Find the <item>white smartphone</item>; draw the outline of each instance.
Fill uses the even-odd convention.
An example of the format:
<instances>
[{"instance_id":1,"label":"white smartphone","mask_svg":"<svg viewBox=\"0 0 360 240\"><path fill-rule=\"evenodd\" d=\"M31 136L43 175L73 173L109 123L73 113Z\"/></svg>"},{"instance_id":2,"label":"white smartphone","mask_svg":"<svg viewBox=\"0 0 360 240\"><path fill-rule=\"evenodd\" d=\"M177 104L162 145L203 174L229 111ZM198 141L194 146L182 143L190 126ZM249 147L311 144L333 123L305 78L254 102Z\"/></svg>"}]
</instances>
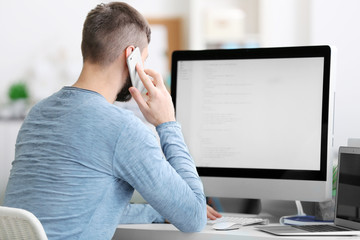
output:
<instances>
[{"instance_id":1,"label":"white smartphone","mask_svg":"<svg viewBox=\"0 0 360 240\"><path fill-rule=\"evenodd\" d=\"M129 71L130 78L133 86L139 90L142 94L146 93L146 89L143 84L136 70L136 66L137 62L140 66L143 66L139 47L136 47L132 53L131 53L127 59L127 63Z\"/></svg>"}]
</instances>

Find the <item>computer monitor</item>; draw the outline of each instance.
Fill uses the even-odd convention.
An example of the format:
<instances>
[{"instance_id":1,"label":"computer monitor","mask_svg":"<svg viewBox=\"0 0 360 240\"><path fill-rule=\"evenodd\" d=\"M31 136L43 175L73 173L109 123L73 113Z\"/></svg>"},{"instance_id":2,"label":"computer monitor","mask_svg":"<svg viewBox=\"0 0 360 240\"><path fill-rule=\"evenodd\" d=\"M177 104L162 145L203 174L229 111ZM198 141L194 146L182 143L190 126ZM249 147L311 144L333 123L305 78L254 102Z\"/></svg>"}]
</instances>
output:
<instances>
[{"instance_id":1,"label":"computer monitor","mask_svg":"<svg viewBox=\"0 0 360 240\"><path fill-rule=\"evenodd\" d=\"M311 201L322 201L331 198L333 142L333 111L334 105L333 58L334 50L329 46L305 46L297 47L188 51L174 51L172 59L171 93L175 107L177 121L181 124L185 140L202 179L206 195L214 197Z\"/></svg>"}]
</instances>

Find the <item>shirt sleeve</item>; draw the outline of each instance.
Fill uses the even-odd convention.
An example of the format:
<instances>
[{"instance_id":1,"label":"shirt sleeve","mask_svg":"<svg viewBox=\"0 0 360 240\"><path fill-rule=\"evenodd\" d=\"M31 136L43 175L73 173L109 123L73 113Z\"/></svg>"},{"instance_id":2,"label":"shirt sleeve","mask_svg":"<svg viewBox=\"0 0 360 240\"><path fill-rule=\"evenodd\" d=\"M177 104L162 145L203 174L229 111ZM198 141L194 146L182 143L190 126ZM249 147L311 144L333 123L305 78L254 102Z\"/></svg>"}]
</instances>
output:
<instances>
[{"instance_id":1,"label":"shirt sleeve","mask_svg":"<svg viewBox=\"0 0 360 240\"><path fill-rule=\"evenodd\" d=\"M120 224L137 224L156 223L164 223L165 219L154 209L148 204L129 204L126 208L119 223Z\"/></svg>"},{"instance_id":2,"label":"shirt sleeve","mask_svg":"<svg viewBox=\"0 0 360 240\"><path fill-rule=\"evenodd\" d=\"M180 125L175 122L169 122L159 125L156 129L160 137L161 149L156 138L145 126L143 128L135 125L129 126L128 133L124 133L119 138L118 145L115 152L113 163L114 174L134 187L153 208L164 218L170 222L183 232L194 232L201 231L206 223L206 202L201 181L197 173L196 168L187 148L182 135Z\"/></svg>"}]
</instances>

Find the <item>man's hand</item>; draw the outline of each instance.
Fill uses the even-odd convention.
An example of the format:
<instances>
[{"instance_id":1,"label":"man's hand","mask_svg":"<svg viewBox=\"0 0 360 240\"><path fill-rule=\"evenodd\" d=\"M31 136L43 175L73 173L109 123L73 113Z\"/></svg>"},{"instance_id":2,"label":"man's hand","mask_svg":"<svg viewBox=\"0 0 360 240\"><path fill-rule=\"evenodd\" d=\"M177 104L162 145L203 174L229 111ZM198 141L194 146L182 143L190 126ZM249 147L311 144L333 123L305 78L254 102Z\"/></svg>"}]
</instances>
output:
<instances>
[{"instance_id":1,"label":"man's hand","mask_svg":"<svg viewBox=\"0 0 360 240\"><path fill-rule=\"evenodd\" d=\"M148 92L148 98L149 99L145 100L139 91L139 90L132 86L129 90L132 96L137 103L146 120L155 126L157 126L163 123L171 121L175 121L175 113L171 97L169 93L166 88L161 75L158 73L150 69L143 70L139 65L136 65L136 69L139 75L139 76ZM152 80L146 75L148 75L154 80Z\"/></svg>"},{"instance_id":2,"label":"man's hand","mask_svg":"<svg viewBox=\"0 0 360 240\"><path fill-rule=\"evenodd\" d=\"M207 218L211 220L217 220L215 219L220 218L223 216L211 207L208 204L207 206Z\"/></svg>"}]
</instances>

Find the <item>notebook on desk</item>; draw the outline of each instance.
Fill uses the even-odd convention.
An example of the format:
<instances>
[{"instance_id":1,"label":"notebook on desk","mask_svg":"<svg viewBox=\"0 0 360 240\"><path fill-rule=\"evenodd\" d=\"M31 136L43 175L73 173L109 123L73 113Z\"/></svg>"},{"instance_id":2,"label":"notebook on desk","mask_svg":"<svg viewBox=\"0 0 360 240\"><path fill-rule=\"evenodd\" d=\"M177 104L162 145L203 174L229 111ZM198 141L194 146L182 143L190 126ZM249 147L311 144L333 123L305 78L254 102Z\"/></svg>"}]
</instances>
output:
<instances>
[{"instance_id":1,"label":"notebook on desk","mask_svg":"<svg viewBox=\"0 0 360 240\"><path fill-rule=\"evenodd\" d=\"M321 236L340 235L360 235L360 148L352 147L340 147L339 152L338 168L337 187L337 194L335 202L335 215L334 224L298 226L274 226L258 227L259 230L280 236L313 235Z\"/></svg>"}]
</instances>

